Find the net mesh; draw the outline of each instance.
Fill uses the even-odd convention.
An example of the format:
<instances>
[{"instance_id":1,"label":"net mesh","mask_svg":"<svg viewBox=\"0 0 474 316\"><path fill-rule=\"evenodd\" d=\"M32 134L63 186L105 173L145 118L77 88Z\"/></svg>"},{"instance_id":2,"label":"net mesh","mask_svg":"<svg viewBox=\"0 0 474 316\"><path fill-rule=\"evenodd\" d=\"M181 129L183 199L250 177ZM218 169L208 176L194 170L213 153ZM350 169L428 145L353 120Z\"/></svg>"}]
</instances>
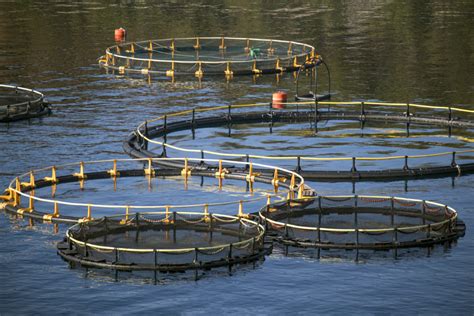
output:
<instances>
[{"instance_id":1,"label":"net mesh","mask_svg":"<svg viewBox=\"0 0 474 316\"><path fill-rule=\"evenodd\" d=\"M200 38L184 38L152 40L137 42L123 43L107 48L105 56L101 59L100 63L107 68L117 69L121 72L161 73L170 75L179 74L194 74L200 76L207 74L221 74L232 75L243 74L274 73L297 70L302 66L311 67L315 65L310 60L315 57L314 47L306 44L288 41L260 39L255 39L220 37L204 37Z\"/></svg>"},{"instance_id":2,"label":"net mesh","mask_svg":"<svg viewBox=\"0 0 474 316\"><path fill-rule=\"evenodd\" d=\"M45 108L43 96L40 92L30 89L7 85L0 85L0 120L2 120L32 113L42 112Z\"/></svg>"},{"instance_id":3,"label":"net mesh","mask_svg":"<svg viewBox=\"0 0 474 316\"><path fill-rule=\"evenodd\" d=\"M219 263L223 265L240 258L249 258L259 254L263 248L263 227L255 222L234 216L207 214L174 213L152 213L136 214L132 216L108 217L75 225L68 230L68 237L71 244L84 259L95 262L104 262L117 265L152 266L156 267L165 266L202 266Z\"/></svg>"},{"instance_id":4,"label":"net mesh","mask_svg":"<svg viewBox=\"0 0 474 316\"><path fill-rule=\"evenodd\" d=\"M322 196L315 199L292 203L285 202L271 205L260 212L261 216L267 220L268 228L274 231L284 240L295 244L334 247L339 248L387 248L407 246L414 246L448 239L453 236L457 216L455 211L447 206L427 201L385 197L361 197L357 196L337 197Z\"/></svg>"}]
</instances>

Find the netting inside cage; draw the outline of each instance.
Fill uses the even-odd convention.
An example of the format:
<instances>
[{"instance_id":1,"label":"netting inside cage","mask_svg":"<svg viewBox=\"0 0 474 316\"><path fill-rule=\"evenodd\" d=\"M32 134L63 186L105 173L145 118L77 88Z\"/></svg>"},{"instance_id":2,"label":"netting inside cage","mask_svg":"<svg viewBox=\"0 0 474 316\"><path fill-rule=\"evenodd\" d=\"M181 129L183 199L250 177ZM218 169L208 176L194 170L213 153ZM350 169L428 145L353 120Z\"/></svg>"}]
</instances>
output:
<instances>
[{"instance_id":1,"label":"netting inside cage","mask_svg":"<svg viewBox=\"0 0 474 316\"><path fill-rule=\"evenodd\" d=\"M8 212L44 221L74 223L85 218L89 220L110 214L165 210L170 211L177 209L199 212L227 213L243 215L257 210L262 203L289 198L302 197L315 191L304 185L304 179L295 172L273 166L232 161L184 158L148 158L144 159L119 159L73 163L33 170L14 179L10 184L5 195L1 195L0 199L8 202L6 208ZM177 162L184 163L183 168L165 169L155 169L154 163L165 160L169 162ZM182 184L167 191L156 191L170 196L157 196L152 192L154 186L171 185L171 180ZM217 168L210 169L191 166L191 162L197 163L217 163ZM263 175L254 171L254 167L268 169L273 176ZM209 186L204 186L204 178L209 182ZM143 169L137 168L142 163Z\"/></svg>"},{"instance_id":2,"label":"netting inside cage","mask_svg":"<svg viewBox=\"0 0 474 316\"><path fill-rule=\"evenodd\" d=\"M107 217L96 220L82 222L71 227L67 233L68 249L61 249L70 257L72 253L76 259L80 258L82 264L97 263L112 267L123 267L127 266L132 269L189 269L224 266L231 264L257 260L263 256L264 244L264 227L249 219L234 216L205 213L175 212L149 212Z\"/></svg>"},{"instance_id":3,"label":"netting inside cage","mask_svg":"<svg viewBox=\"0 0 474 316\"><path fill-rule=\"evenodd\" d=\"M141 123L129 137L124 145L125 151L135 157L164 155L172 156L185 154L190 157L222 158L273 164L276 160L283 167L296 170L306 179L383 179L410 178L437 175L457 175L474 171L473 157L474 151L469 142L474 126L474 111L461 108L397 103L371 102L295 102L284 104L284 108L275 109L271 103L244 104L191 109L167 114ZM198 145L206 142L206 149Z\"/></svg>"},{"instance_id":4,"label":"netting inside cage","mask_svg":"<svg viewBox=\"0 0 474 316\"><path fill-rule=\"evenodd\" d=\"M7 121L13 119L49 113L49 109L46 103L45 104L43 94L35 90L15 86L7 85L0 85L0 121Z\"/></svg>"},{"instance_id":5,"label":"netting inside cage","mask_svg":"<svg viewBox=\"0 0 474 316\"><path fill-rule=\"evenodd\" d=\"M268 228L278 235L278 239L282 242L298 246L312 246L324 248L369 249L380 249L397 248L429 245L458 238L458 223L456 211L448 206L433 202L420 200L389 197L357 196L320 196L313 199L273 204L261 210L260 215L267 222Z\"/></svg>"},{"instance_id":6,"label":"netting inside cage","mask_svg":"<svg viewBox=\"0 0 474 316\"><path fill-rule=\"evenodd\" d=\"M106 53L100 60L100 64L107 68L115 69L122 73L128 72L153 73L159 73L171 76L178 74L192 74L198 77L220 74L229 76L236 75L271 73L277 73L313 67L320 62L320 57L316 54L313 46L297 42L278 40L247 38L215 37L198 37L194 38L185 38L163 39L123 43L107 48Z\"/></svg>"}]
</instances>

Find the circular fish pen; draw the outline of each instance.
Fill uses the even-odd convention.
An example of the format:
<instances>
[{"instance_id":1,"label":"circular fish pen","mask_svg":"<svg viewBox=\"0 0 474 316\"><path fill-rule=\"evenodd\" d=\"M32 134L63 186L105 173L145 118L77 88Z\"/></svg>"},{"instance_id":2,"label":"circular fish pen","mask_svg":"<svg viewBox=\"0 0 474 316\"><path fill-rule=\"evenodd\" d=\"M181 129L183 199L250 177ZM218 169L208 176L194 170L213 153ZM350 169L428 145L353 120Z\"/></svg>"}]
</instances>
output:
<instances>
[{"instance_id":1,"label":"circular fish pen","mask_svg":"<svg viewBox=\"0 0 474 316\"><path fill-rule=\"evenodd\" d=\"M316 54L313 46L297 42L272 39L240 38L228 37L193 37L189 38L177 38L150 40L145 41L121 43L107 48L104 56L100 57L99 64L108 69L116 70L121 73L163 74L172 77L176 75L193 75L199 78L210 75L222 75L229 77L236 75L253 75L288 72L296 71L301 68L312 68L321 62L320 56Z\"/></svg>"},{"instance_id":2,"label":"circular fish pen","mask_svg":"<svg viewBox=\"0 0 474 316\"><path fill-rule=\"evenodd\" d=\"M212 170L208 169L202 170L189 165L193 162L200 163L200 160L181 158L149 158L147 159L127 159L107 160L73 163L34 170L19 176L12 181L1 199L6 202L5 210L11 213L41 221L57 223L75 223L89 220L111 214L124 213L162 211L169 215L176 210L184 210L189 212L222 213L223 208L230 209L241 217L248 217L246 209L253 208L252 204L259 204L252 212L259 208L262 203L270 203L272 199L279 200L300 198L315 192L305 186L303 178L294 172L282 168L250 163L238 163L241 167L236 169L228 164L236 162L203 160L202 163L217 163L218 167ZM185 191L192 178L201 178L201 184L205 177L214 180L213 184L219 192L232 180L237 185L244 185L247 195L238 199L233 195L223 201L220 197L216 202L212 203L201 197L193 198L190 203L156 204L157 197L151 194L150 200L130 203L130 199L137 195L131 195L127 186L124 190L127 198L122 204L112 195L98 201L92 200L101 186L110 192L116 192L118 184L128 178L145 179L150 188L153 179L157 180L173 177L185 182L180 191ZM68 192L84 192L85 198L75 195L75 200L70 197L62 199L56 197L58 188L72 183L74 187L67 187ZM152 166L161 160L184 162L183 169L156 169ZM254 171L255 168L272 170L273 176L269 177ZM84 189L94 181L102 181L89 192ZM263 184L269 189L256 191L257 183ZM50 188L51 192L44 193L40 198L38 191ZM143 168L135 168L138 163L143 164ZM144 184L139 183L140 187L144 189ZM111 204L110 198L117 202ZM182 202L182 197L178 196Z\"/></svg>"},{"instance_id":3,"label":"circular fish pen","mask_svg":"<svg viewBox=\"0 0 474 316\"><path fill-rule=\"evenodd\" d=\"M270 250L271 246L265 244L264 239L265 228L257 222L243 217L217 214L186 212L145 212L139 213L110 216L77 224L68 229L65 241L58 244L58 254L66 260L86 266L98 268L109 268L117 270L156 270L165 272L204 269L208 269L225 266L229 266L261 260Z\"/></svg>"},{"instance_id":4,"label":"circular fish pen","mask_svg":"<svg viewBox=\"0 0 474 316\"><path fill-rule=\"evenodd\" d=\"M269 232L274 234L276 240L282 244L300 247L315 247L325 249L363 249L382 250L413 247L424 247L455 240L464 235L465 229L464 223L458 219L457 212L449 206L430 201L399 197L379 196L347 195L349 196L320 196L313 198L275 203L262 208L259 213Z\"/></svg>"},{"instance_id":5,"label":"circular fish pen","mask_svg":"<svg viewBox=\"0 0 474 316\"><path fill-rule=\"evenodd\" d=\"M44 101L44 96L41 92L31 89L9 85L0 84L0 122L6 122L38 117L52 113L48 103Z\"/></svg>"},{"instance_id":6,"label":"circular fish pen","mask_svg":"<svg viewBox=\"0 0 474 316\"><path fill-rule=\"evenodd\" d=\"M299 153L297 148L289 155L283 155L281 150L276 154L258 154L258 150L264 150L259 146L250 146L247 152L224 151L219 148L196 148L174 145L167 140L176 134L192 136L192 140L196 139L201 129L223 127L226 131L229 137L253 124L263 124L271 136L275 131L277 124L309 124L313 135L317 135L323 122L338 121L354 121L360 123L361 130L369 123L385 124L389 127L396 123L404 124L403 138L410 139L410 132L414 125L433 126L442 129L447 139L451 138L453 128L465 133L471 132L474 125L474 111L455 107L447 107L413 104L374 102L315 102L285 103L283 109L277 109L268 103L220 106L207 108L200 108L167 114L141 123L123 143L124 150L133 157L162 157L174 155L207 158L223 158L235 161L257 161L267 163L277 163L285 168L295 170L306 179L335 181L340 180L386 180L405 179L438 176L455 176L474 171L474 150L468 147L469 137L458 137L459 144L453 145L451 151L419 151L414 154L407 154L403 146L398 155L367 154L364 150L364 146L358 146L363 156L355 156L345 153L337 155L321 152L322 147ZM163 162L168 167L181 167L181 164ZM337 168L332 170L327 166L337 163Z\"/></svg>"}]
</instances>

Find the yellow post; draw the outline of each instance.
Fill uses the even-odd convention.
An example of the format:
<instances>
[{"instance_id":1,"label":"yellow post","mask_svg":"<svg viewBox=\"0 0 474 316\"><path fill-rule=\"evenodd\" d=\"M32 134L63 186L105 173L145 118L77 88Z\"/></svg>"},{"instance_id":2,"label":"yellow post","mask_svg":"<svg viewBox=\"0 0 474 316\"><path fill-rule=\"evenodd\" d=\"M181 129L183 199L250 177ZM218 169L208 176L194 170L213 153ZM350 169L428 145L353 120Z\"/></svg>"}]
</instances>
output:
<instances>
[{"instance_id":1,"label":"yellow post","mask_svg":"<svg viewBox=\"0 0 474 316\"><path fill-rule=\"evenodd\" d=\"M31 212L33 211L34 207L34 199L32 195L30 195L29 198L29 202L28 211Z\"/></svg>"},{"instance_id":2,"label":"yellow post","mask_svg":"<svg viewBox=\"0 0 474 316\"><path fill-rule=\"evenodd\" d=\"M267 201L266 205L270 205L271 203L271 196L269 193L267 196Z\"/></svg>"},{"instance_id":3,"label":"yellow post","mask_svg":"<svg viewBox=\"0 0 474 316\"><path fill-rule=\"evenodd\" d=\"M173 222L169 220L170 212L170 206L166 206L165 209L165 218L163 222L166 223L168 223Z\"/></svg>"},{"instance_id":4,"label":"yellow post","mask_svg":"<svg viewBox=\"0 0 474 316\"><path fill-rule=\"evenodd\" d=\"M241 199L239 202L238 217L244 217L243 208L243 202Z\"/></svg>"},{"instance_id":5,"label":"yellow post","mask_svg":"<svg viewBox=\"0 0 474 316\"><path fill-rule=\"evenodd\" d=\"M117 170L117 161L115 158L113 161L113 168L109 170L108 169L108 174L113 178L115 179L119 174L119 172Z\"/></svg>"},{"instance_id":6,"label":"yellow post","mask_svg":"<svg viewBox=\"0 0 474 316\"><path fill-rule=\"evenodd\" d=\"M227 62L226 71L225 69L225 74L227 77L231 77L233 76L233 72L230 67L230 62Z\"/></svg>"},{"instance_id":7,"label":"yellow post","mask_svg":"<svg viewBox=\"0 0 474 316\"><path fill-rule=\"evenodd\" d=\"M152 159L150 158L147 159L148 163L148 167L145 169L144 170L145 175L148 176L153 177L155 174L155 172L153 168L152 167Z\"/></svg>"},{"instance_id":8,"label":"yellow post","mask_svg":"<svg viewBox=\"0 0 474 316\"><path fill-rule=\"evenodd\" d=\"M302 182L299 187L298 194L298 199L300 199L304 197L304 185Z\"/></svg>"},{"instance_id":9,"label":"yellow post","mask_svg":"<svg viewBox=\"0 0 474 316\"><path fill-rule=\"evenodd\" d=\"M150 39L149 43L149 47L148 50L151 51L153 51L153 43Z\"/></svg>"},{"instance_id":10,"label":"yellow post","mask_svg":"<svg viewBox=\"0 0 474 316\"><path fill-rule=\"evenodd\" d=\"M80 169L79 173L74 173L73 175L77 177L80 180L84 180L86 177L84 173L84 162L81 161L80 164Z\"/></svg>"},{"instance_id":11,"label":"yellow post","mask_svg":"<svg viewBox=\"0 0 474 316\"><path fill-rule=\"evenodd\" d=\"M292 55L292 43L290 40L289 44L287 53L289 54L287 55Z\"/></svg>"},{"instance_id":12,"label":"yellow post","mask_svg":"<svg viewBox=\"0 0 474 316\"><path fill-rule=\"evenodd\" d=\"M30 171L30 182L29 184L30 188L34 188L35 186L35 177L33 171Z\"/></svg>"},{"instance_id":13,"label":"yellow post","mask_svg":"<svg viewBox=\"0 0 474 316\"><path fill-rule=\"evenodd\" d=\"M272 184L274 188L274 192L277 193L278 191L279 185L278 170L276 167L274 170L274 174L271 184L272 182Z\"/></svg>"},{"instance_id":14,"label":"yellow post","mask_svg":"<svg viewBox=\"0 0 474 316\"><path fill-rule=\"evenodd\" d=\"M173 53L175 50L175 39L173 38L171 42L170 49Z\"/></svg>"},{"instance_id":15,"label":"yellow post","mask_svg":"<svg viewBox=\"0 0 474 316\"><path fill-rule=\"evenodd\" d=\"M293 172L292 174L289 187L291 191L292 190L293 190L295 186L296 180L295 175Z\"/></svg>"},{"instance_id":16,"label":"yellow post","mask_svg":"<svg viewBox=\"0 0 474 316\"><path fill-rule=\"evenodd\" d=\"M135 49L133 41L130 45L130 51L133 55L135 53Z\"/></svg>"},{"instance_id":17,"label":"yellow post","mask_svg":"<svg viewBox=\"0 0 474 316\"><path fill-rule=\"evenodd\" d=\"M152 59L150 59L152 58L148 59L148 70L152 69L151 68L152 63Z\"/></svg>"},{"instance_id":18,"label":"yellow post","mask_svg":"<svg viewBox=\"0 0 474 316\"><path fill-rule=\"evenodd\" d=\"M200 78L202 78L203 77L202 62L198 62L198 68L195 73L195 77Z\"/></svg>"},{"instance_id":19,"label":"yellow post","mask_svg":"<svg viewBox=\"0 0 474 316\"><path fill-rule=\"evenodd\" d=\"M219 49L223 50L226 49L225 45L225 41L224 37L221 37L221 43L219 47Z\"/></svg>"},{"instance_id":20,"label":"yellow post","mask_svg":"<svg viewBox=\"0 0 474 316\"><path fill-rule=\"evenodd\" d=\"M281 67L280 58L277 58L276 62L275 67L276 72L283 72L284 68L283 70L283 67Z\"/></svg>"},{"instance_id":21,"label":"yellow post","mask_svg":"<svg viewBox=\"0 0 474 316\"><path fill-rule=\"evenodd\" d=\"M54 165L51 169L51 177L45 177L44 180L50 182L54 184L57 183L56 171L56 167Z\"/></svg>"},{"instance_id":22,"label":"yellow post","mask_svg":"<svg viewBox=\"0 0 474 316\"><path fill-rule=\"evenodd\" d=\"M170 77L174 77L175 69L175 65L174 58L171 62L171 70L167 70L166 72L166 76Z\"/></svg>"},{"instance_id":23,"label":"yellow post","mask_svg":"<svg viewBox=\"0 0 474 316\"><path fill-rule=\"evenodd\" d=\"M127 224L129 219L129 214L130 211L129 208L128 204L125 208L125 219L122 219L120 222L121 225Z\"/></svg>"},{"instance_id":24,"label":"yellow post","mask_svg":"<svg viewBox=\"0 0 474 316\"><path fill-rule=\"evenodd\" d=\"M190 177L191 172L188 167L188 158L185 158L184 161L184 167L181 172L181 174L185 179L186 182L188 178L189 175Z\"/></svg>"},{"instance_id":25,"label":"yellow post","mask_svg":"<svg viewBox=\"0 0 474 316\"><path fill-rule=\"evenodd\" d=\"M257 64L255 59L253 62L252 69L252 73L255 74L260 74L263 72L257 68Z\"/></svg>"},{"instance_id":26,"label":"yellow post","mask_svg":"<svg viewBox=\"0 0 474 316\"><path fill-rule=\"evenodd\" d=\"M91 213L91 206L89 203L87 210L87 215L86 219L89 220L92 218Z\"/></svg>"},{"instance_id":27,"label":"yellow post","mask_svg":"<svg viewBox=\"0 0 474 316\"><path fill-rule=\"evenodd\" d=\"M197 36L196 41L196 42L194 46L193 47L197 50L201 48L199 36L198 38Z\"/></svg>"},{"instance_id":28,"label":"yellow post","mask_svg":"<svg viewBox=\"0 0 474 316\"><path fill-rule=\"evenodd\" d=\"M269 54L273 54L274 52L274 48L272 46L273 41L271 39L270 42L268 50L267 50Z\"/></svg>"},{"instance_id":29,"label":"yellow post","mask_svg":"<svg viewBox=\"0 0 474 316\"><path fill-rule=\"evenodd\" d=\"M16 206L20 205L21 201L21 195L18 193L21 192L21 184L19 178L17 177L15 181L15 188L16 192L15 193L14 206Z\"/></svg>"},{"instance_id":30,"label":"yellow post","mask_svg":"<svg viewBox=\"0 0 474 316\"><path fill-rule=\"evenodd\" d=\"M302 66L299 64L298 63L297 56L295 56L293 60L293 67L298 68Z\"/></svg>"},{"instance_id":31,"label":"yellow post","mask_svg":"<svg viewBox=\"0 0 474 316\"><path fill-rule=\"evenodd\" d=\"M60 216L59 211L59 207L57 202L55 200L54 205L54 210L53 217L58 217Z\"/></svg>"}]
</instances>

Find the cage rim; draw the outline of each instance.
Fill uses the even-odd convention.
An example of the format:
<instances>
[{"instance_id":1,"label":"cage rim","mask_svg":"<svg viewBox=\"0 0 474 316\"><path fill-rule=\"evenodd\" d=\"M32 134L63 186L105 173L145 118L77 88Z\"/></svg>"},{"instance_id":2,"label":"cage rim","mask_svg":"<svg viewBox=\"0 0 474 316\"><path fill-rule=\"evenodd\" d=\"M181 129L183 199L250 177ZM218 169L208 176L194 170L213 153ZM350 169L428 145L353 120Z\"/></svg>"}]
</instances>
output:
<instances>
[{"instance_id":1,"label":"cage rim","mask_svg":"<svg viewBox=\"0 0 474 316\"><path fill-rule=\"evenodd\" d=\"M210 213L190 212L173 212L179 215L202 215L203 218L210 217L217 220L221 218L236 220L250 224L258 229L258 233L257 235L245 240L217 245L216 246L200 247L176 248L172 249L152 248L129 248L123 247L103 246L90 243L76 239L71 235L71 231L81 225L86 225L95 221L101 220L104 218L78 223L72 226L66 231L66 237L70 240L79 245L89 247L93 249L119 251L133 253L148 253L152 252L163 253L186 253L194 251L205 251L221 249L231 246L236 246L247 245L251 242L259 241L265 236L265 227L256 221L251 220L247 218L231 215ZM140 213L113 215L105 217L108 219L116 217L122 218L125 217L132 217L138 214L143 215L164 215L168 217L170 213L164 212L140 212Z\"/></svg>"},{"instance_id":2,"label":"cage rim","mask_svg":"<svg viewBox=\"0 0 474 316\"><path fill-rule=\"evenodd\" d=\"M375 228L334 228L310 226L304 226L280 222L272 219L264 215L267 211L267 209L275 205L276 203L270 204L260 209L258 213L261 219L272 224L283 227L295 228L300 230L313 231L345 233L353 233L357 232L366 233L374 233L381 232L379 233L427 228L441 226L454 221L458 218L458 214L456 210L450 206L428 200L424 200L391 196L354 195L319 195L316 197L311 197L292 200L296 203L300 202L307 202L311 200L322 199L326 197L329 198L351 198L360 199L358 198L399 200L401 201L421 203L425 205L428 204L441 207L448 211L449 211L450 217L442 221L431 224L419 225L414 226L394 227L377 229Z\"/></svg>"},{"instance_id":3,"label":"cage rim","mask_svg":"<svg viewBox=\"0 0 474 316\"><path fill-rule=\"evenodd\" d=\"M81 221L83 217L71 216L59 216L59 205L77 206L87 208L89 215L92 208L103 208L128 210L155 209L163 209L167 210L174 209L196 208L201 207L205 209L227 205L237 205L241 213L245 215L243 209L245 203L267 200L268 204L272 198L283 200L303 193L305 186L304 178L297 173L283 168L255 163L239 162L225 160L189 158L122 158L70 163L33 170L17 177L11 181L7 190L8 195L0 196L0 199L7 201L9 205L5 208L14 213L50 221L64 221L68 222ZM116 169L116 162L146 162L149 169L134 169L130 171L138 170L148 177L146 173L149 170L155 174L155 168L151 169L152 163L163 160L172 161L208 161L226 163L237 163L243 165L271 168L271 170L277 170L285 174L285 179L294 178L294 185L283 183L279 185L286 189L279 192L266 193L260 197L245 199L241 199L225 202L167 205L130 205L108 204L99 204L68 202L63 200L40 198L28 193L34 189L39 181L44 187L55 186L67 177L69 182L86 180L89 173L83 172L84 165L98 163L113 163L114 169L100 172L101 177L96 179L111 178L115 181L121 175L118 173L128 171ZM269 178L264 175L250 172L244 173L239 170L235 172L224 173L220 174L221 179L229 178L246 182L255 182L272 183ZM33 201L43 202L54 206L55 214L49 214L35 210ZM81 173L68 174L64 176L56 176L56 170L73 166L80 166ZM193 176L193 167L189 167L187 171L176 169L171 170L175 176L182 176L187 182L187 177ZM32 175L39 172L49 170L54 174L54 178L46 177L40 180L35 180ZM29 206L25 208L20 208L20 196L28 198ZM207 171L209 178L218 173ZM201 174L197 171L197 176L207 176ZM239 178L232 178L233 174ZM23 182L19 180L26 180L29 182ZM162 169L156 169L157 173ZM140 175L129 175L135 177ZM29 180L24 178L30 176ZM115 175L111 172L115 170Z\"/></svg>"},{"instance_id":4,"label":"cage rim","mask_svg":"<svg viewBox=\"0 0 474 316\"><path fill-rule=\"evenodd\" d=\"M176 38L156 39L123 43L111 46L106 48L106 55L112 56L116 58L143 61L150 61L158 63L165 63L194 64L198 63L207 64L224 64L229 62L233 64L237 64L253 62L264 62L275 61L279 58L258 59L254 59L247 61L237 61L232 59L220 61L201 61L197 60L179 61L172 59L169 60L165 59L158 59L127 57L121 54L112 53L111 50L128 45L134 44L164 41L189 40L203 39L214 40L218 40L222 39L227 40L233 40L244 41L249 40L251 41L272 42L284 43L297 45L309 50L309 52L305 52L289 56L288 59L291 59L295 57L300 57L307 56L316 47L305 43L285 40L271 39L245 38L241 37L186 37L182 38Z\"/></svg>"},{"instance_id":5,"label":"cage rim","mask_svg":"<svg viewBox=\"0 0 474 316\"><path fill-rule=\"evenodd\" d=\"M16 91L20 90L21 91L32 93L36 95L37 97L38 98L30 101L16 103L5 105L2 106L5 107L12 107L24 105L31 103L41 102L44 98L44 94L36 90L19 86L10 85L4 84L0 84L0 88L14 89Z\"/></svg>"},{"instance_id":6,"label":"cage rim","mask_svg":"<svg viewBox=\"0 0 474 316\"><path fill-rule=\"evenodd\" d=\"M426 154L367 157L341 157L289 156L261 155L238 153L229 153L212 150L187 148L173 145L163 141L153 139L145 132L149 129L157 130L156 134L161 137L163 125L154 125L149 128L148 124L174 117L182 117L182 120L169 124L194 124L194 113L209 112L223 110L228 110L230 117L231 109L257 108L262 107L266 108L273 103L261 102L259 103L226 105L198 108L168 113L155 118L146 120L139 124L124 142L124 149L132 156L149 156L153 154L135 146L133 142L137 140L142 140L159 146L166 147L185 153L198 153L230 158L243 158L279 160L324 161L369 161L415 159L454 155L451 164L438 167L423 168L383 169L383 171L397 171L396 174L378 175L376 170L347 172L340 170L323 171L313 170L299 170L306 178L317 179L352 179L356 177L365 179L372 178L395 178L417 176L428 176L432 174L460 174L464 172L474 170L474 163L456 163L454 159L455 155L466 153L474 153L474 149L470 149L445 152L438 152ZM404 122L449 126L456 126L469 128L474 126L474 121L453 117L451 113L466 113L473 114L474 110L470 110L452 106L436 106L420 104L384 102L356 101L342 101L338 102L332 101L312 101L308 102L287 102L282 104L291 106L286 113L288 115L300 109L311 106L311 111L314 105L351 105L361 107L362 114L352 113L345 109L340 111L316 112L320 115L336 115L337 119L360 120L386 120L388 116L384 114L369 114L367 108L364 111L365 106L388 106L391 111L401 107L409 107L425 109L434 109L446 111L446 117L431 117L427 115L413 115L407 116L395 113L390 116ZM248 112L236 114L239 115L266 114L272 116L279 112L270 108L270 112ZM215 115L206 118L222 118ZM195 120L207 119L203 117ZM339 173L333 176L334 171Z\"/></svg>"}]
</instances>

